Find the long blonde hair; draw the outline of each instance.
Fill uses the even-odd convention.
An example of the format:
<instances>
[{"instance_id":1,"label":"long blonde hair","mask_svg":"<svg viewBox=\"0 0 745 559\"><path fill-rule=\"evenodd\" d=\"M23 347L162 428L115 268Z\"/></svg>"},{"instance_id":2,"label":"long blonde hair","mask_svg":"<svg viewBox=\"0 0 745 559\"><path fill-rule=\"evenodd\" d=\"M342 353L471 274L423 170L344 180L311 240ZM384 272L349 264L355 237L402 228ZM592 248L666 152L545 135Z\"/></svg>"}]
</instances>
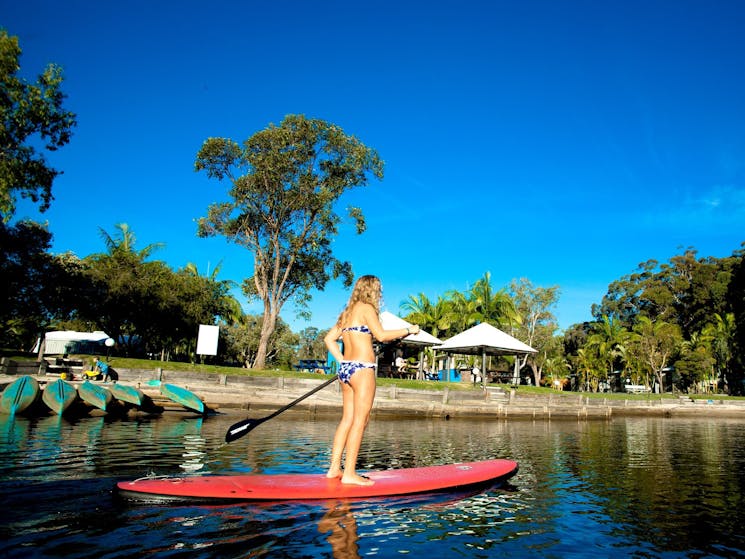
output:
<instances>
[{"instance_id":1,"label":"long blonde hair","mask_svg":"<svg viewBox=\"0 0 745 559\"><path fill-rule=\"evenodd\" d=\"M376 314L379 314L379 308L382 292L381 281L377 276L371 275L362 275L356 282L347 305L338 318L337 323L340 327L344 326L355 304L359 302L370 304L374 307Z\"/></svg>"}]
</instances>

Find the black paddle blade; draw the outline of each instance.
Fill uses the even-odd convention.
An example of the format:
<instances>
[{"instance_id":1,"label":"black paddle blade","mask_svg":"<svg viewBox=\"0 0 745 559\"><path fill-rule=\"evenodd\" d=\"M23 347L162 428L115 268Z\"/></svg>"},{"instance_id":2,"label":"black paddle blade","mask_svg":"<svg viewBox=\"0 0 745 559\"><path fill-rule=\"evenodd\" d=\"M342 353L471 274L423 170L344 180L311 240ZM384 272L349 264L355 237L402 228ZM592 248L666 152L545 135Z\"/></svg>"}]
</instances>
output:
<instances>
[{"instance_id":1,"label":"black paddle blade","mask_svg":"<svg viewBox=\"0 0 745 559\"><path fill-rule=\"evenodd\" d=\"M254 428L264 422L266 418L260 419L246 419L236 423L230 427L226 433L225 438L226 443L229 443L242 437Z\"/></svg>"}]
</instances>

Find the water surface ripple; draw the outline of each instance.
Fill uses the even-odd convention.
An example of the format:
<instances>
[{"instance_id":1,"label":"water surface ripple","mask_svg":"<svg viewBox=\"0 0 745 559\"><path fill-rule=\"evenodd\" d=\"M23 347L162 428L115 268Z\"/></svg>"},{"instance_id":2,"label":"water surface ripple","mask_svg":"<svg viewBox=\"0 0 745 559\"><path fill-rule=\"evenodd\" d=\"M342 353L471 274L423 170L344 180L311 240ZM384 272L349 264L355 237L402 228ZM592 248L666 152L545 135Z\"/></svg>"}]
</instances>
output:
<instances>
[{"instance_id":1,"label":"water surface ripple","mask_svg":"<svg viewBox=\"0 0 745 559\"><path fill-rule=\"evenodd\" d=\"M94 417L71 421L54 416L37 419L0 417L0 527L2 557L114 558L119 557L422 557L745 557L743 489L745 484L745 421L726 419L619 418L608 421L372 420L360 456L361 469L398 468L507 457L520 462L520 472L506 484L473 492L346 502L342 501L202 506L134 505L120 502L113 493L114 482L153 474L304 473L325 471L335 418L315 419L291 412L262 425L243 438L228 445L223 442L227 427L240 418L233 415L199 418L179 414L121 420Z\"/></svg>"}]
</instances>

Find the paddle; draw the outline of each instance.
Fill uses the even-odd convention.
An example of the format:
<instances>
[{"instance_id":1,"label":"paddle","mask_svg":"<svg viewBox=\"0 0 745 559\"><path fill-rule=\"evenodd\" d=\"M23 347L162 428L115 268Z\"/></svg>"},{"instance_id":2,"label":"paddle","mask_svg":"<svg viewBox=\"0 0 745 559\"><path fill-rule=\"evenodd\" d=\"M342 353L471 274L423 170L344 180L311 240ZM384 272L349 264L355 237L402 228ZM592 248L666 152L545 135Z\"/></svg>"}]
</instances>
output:
<instances>
[{"instance_id":1,"label":"paddle","mask_svg":"<svg viewBox=\"0 0 745 559\"><path fill-rule=\"evenodd\" d=\"M225 438L226 443L229 443L240 438L262 423L276 416L290 408L337 380L337 376L333 375L330 379L293 401L269 415L265 417L257 419L247 419L237 422L228 429Z\"/></svg>"}]
</instances>

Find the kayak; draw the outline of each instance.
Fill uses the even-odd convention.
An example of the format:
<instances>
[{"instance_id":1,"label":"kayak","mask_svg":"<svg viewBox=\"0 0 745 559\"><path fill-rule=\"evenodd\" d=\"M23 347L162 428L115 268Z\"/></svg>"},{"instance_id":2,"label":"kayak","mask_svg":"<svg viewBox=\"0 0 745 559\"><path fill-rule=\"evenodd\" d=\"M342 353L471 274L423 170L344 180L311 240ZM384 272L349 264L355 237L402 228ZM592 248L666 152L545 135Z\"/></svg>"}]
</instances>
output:
<instances>
[{"instance_id":1,"label":"kayak","mask_svg":"<svg viewBox=\"0 0 745 559\"><path fill-rule=\"evenodd\" d=\"M113 383L109 388L110 391L114 398L122 402L134 405L135 406L142 406L144 395L142 391L134 387L117 383Z\"/></svg>"},{"instance_id":2,"label":"kayak","mask_svg":"<svg viewBox=\"0 0 745 559\"><path fill-rule=\"evenodd\" d=\"M63 414L78 398L78 394L76 388L71 384L60 378L52 382L47 384L42 393L42 400L53 412L59 415Z\"/></svg>"},{"instance_id":3,"label":"kayak","mask_svg":"<svg viewBox=\"0 0 745 559\"><path fill-rule=\"evenodd\" d=\"M78 387L78 393L81 399L88 404L96 408L106 411L108 405L113 399L111 392L87 380Z\"/></svg>"},{"instance_id":4,"label":"kayak","mask_svg":"<svg viewBox=\"0 0 745 559\"><path fill-rule=\"evenodd\" d=\"M195 411L203 415L205 411L204 403L197 395L185 388L171 384L161 384L160 389L161 394L173 401L190 410Z\"/></svg>"},{"instance_id":5,"label":"kayak","mask_svg":"<svg viewBox=\"0 0 745 559\"><path fill-rule=\"evenodd\" d=\"M509 459L492 460L413 468L373 471L365 474L375 484L368 486L342 484L339 478L329 479L322 473L307 474L245 475L216 475L181 477L148 477L130 481L117 482L116 489L121 497L128 500L155 502L216 502L348 499L395 496L446 491L502 482L516 474L519 465Z\"/></svg>"},{"instance_id":6,"label":"kayak","mask_svg":"<svg viewBox=\"0 0 745 559\"><path fill-rule=\"evenodd\" d=\"M25 374L8 385L4 390L0 399L0 412L11 415L25 411L38 401L40 394L40 389L38 381L34 378Z\"/></svg>"}]
</instances>

